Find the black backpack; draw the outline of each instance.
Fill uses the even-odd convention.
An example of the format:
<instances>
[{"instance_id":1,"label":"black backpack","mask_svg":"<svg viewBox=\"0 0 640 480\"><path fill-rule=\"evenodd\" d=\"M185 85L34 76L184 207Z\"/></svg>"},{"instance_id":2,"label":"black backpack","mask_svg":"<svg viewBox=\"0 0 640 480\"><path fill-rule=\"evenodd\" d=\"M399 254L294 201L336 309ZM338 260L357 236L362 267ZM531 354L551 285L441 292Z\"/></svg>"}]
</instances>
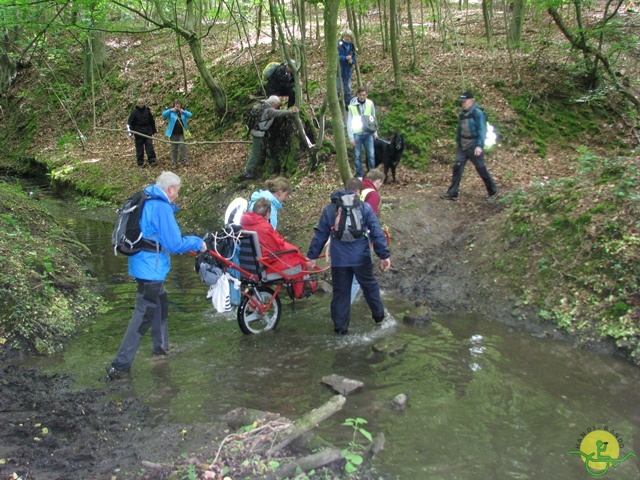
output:
<instances>
[{"instance_id":1,"label":"black backpack","mask_svg":"<svg viewBox=\"0 0 640 480\"><path fill-rule=\"evenodd\" d=\"M159 251L160 245L156 242L143 238L139 223L145 203L151 197L143 191L138 191L126 200L121 208L116 210L118 217L112 235L112 244L114 248L114 254L122 253L123 255L130 256L134 255L141 251Z\"/></svg>"},{"instance_id":2,"label":"black backpack","mask_svg":"<svg viewBox=\"0 0 640 480\"><path fill-rule=\"evenodd\" d=\"M253 129L257 130L261 130L259 123L261 122L262 116L264 112L270 105L265 102L267 101L260 100L256 100L251 106L244 118L244 122L250 132Z\"/></svg>"},{"instance_id":3,"label":"black backpack","mask_svg":"<svg viewBox=\"0 0 640 480\"><path fill-rule=\"evenodd\" d=\"M336 215L333 228L334 236L344 242L353 242L360 238L364 233L363 217L362 213L361 202L356 194L344 194L336 200Z\"/></svg>"}]
</instances>

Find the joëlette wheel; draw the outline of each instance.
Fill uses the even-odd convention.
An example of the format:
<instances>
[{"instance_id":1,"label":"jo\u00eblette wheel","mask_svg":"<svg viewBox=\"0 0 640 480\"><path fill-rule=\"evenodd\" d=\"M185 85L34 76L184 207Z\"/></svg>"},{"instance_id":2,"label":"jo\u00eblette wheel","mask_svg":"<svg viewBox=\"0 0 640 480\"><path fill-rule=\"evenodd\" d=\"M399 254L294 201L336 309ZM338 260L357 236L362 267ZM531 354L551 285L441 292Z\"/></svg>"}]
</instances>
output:
<instances>
[{"instance_id":1,"label":"jo\u00eblette wheel","mask_svg":"<svg viewBox=\"0 0 640 480\"><path fill-rule=\"evenodd\" d=\"M274 290L266 286L253 287L250 297L243 295L240 306L238 307L237 318L239 326L243 333L248 334L256 334L263 331L275 329L280 319L281 311L281 303L280 298L276 296L268 309L262 313L254 305L265 305L269 303L274 295Z\"/></svg>"}]
</instances>

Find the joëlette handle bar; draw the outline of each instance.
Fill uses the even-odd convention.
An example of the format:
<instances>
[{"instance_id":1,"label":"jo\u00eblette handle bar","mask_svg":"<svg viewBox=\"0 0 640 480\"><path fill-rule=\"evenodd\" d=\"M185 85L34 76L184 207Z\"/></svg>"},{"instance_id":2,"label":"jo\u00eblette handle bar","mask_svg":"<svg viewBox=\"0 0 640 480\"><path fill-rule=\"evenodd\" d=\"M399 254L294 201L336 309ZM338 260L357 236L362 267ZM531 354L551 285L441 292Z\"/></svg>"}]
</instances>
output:
<instances>
[{"instance_id":1,"label":"jo\u00eblette handle bar","mask_svg":"<svg viewBox=\"0 0 640 480\"><path fill-rule=\"evenodd\" d=\"M232 268L238 271L245 276L247 280L258 283L261 279L255 274L250 272L221 255L214 250L208 250L209 253L215 258L222 262L225 268ZM257 261L263 265L271 268L277 273L281 275L285 281L289 281L294 280L301 275L321 273L330 267L318 268L314 270L305 271L305 270L297 272L294 276L286 275L284 272L278 271L258 258ZM195 256L197 255L197 252L190 251L189 254ZM283 252L278 252L274 254L270 254L270 256L277 256L277 253L285 253ZM325 258L324 254L317 258Z\"/></svg>"}]
</instances>

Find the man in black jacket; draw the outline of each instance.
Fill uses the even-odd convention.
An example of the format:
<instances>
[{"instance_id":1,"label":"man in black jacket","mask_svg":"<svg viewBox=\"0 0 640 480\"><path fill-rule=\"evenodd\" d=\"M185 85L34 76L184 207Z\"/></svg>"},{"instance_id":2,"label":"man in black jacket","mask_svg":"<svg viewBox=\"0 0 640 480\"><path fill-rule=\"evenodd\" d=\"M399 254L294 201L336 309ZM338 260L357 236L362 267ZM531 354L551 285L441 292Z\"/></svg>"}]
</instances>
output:
<instances>
[{"instance_id":1,"label":"man in black jacket","mask_svg":"<svg viewBox=\"0 0 640 480\"><path fill-rule=\"evenodd\" d=\"M156 155L154 150L152 136L157 132L154 119L150 109L145 104L144 99L138 98L135 106L128 119L127 131L134 135L136 154L137 167L144 168L144 152L146 148L149 166L155 166L156 162ZM138 135L137 133L143 134L147 136Z\"/></svg>"},{"instance_id":2,"label":"man in black jacket","mask_svg":"<svg viewBox=\"0 0 640 480\"><path fill-rule=\"evenodd\" d=\"M265 92L268 97L273 95L284 96L288 96L288 109L295 104L295 95L293 69L287 64L284 63L278 66L268 79L265 88Z\"/></svg>"}]
</instances>

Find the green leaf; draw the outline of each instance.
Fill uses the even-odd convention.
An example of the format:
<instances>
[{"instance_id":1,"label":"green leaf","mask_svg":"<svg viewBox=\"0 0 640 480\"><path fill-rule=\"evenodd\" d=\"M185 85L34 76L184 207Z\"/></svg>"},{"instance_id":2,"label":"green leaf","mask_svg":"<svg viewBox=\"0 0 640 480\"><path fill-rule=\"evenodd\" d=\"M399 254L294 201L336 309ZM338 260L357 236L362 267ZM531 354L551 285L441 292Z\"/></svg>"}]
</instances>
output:
<instances>
[{"instance_id":1,"label":"green leaf","mask_svg":"<svg viewBox=\"0 0 640 480\"><path fill-rule=\"evenodd\" d=\"M367 438L370 442L372 441L372 437L371 433L364 429L359 429L360 433Z\"/></svg>"},{"instance_id":2,"label":"green leaf","mask_svg":"<svg viewBox=\"0 0 640 480\"><path fill-rule=\"evenodd\" d=\"M358 469L352 463L348 462L347 462L345 466L345 471L348 473L355 473Z\"/></svg>"}]
</instances>

